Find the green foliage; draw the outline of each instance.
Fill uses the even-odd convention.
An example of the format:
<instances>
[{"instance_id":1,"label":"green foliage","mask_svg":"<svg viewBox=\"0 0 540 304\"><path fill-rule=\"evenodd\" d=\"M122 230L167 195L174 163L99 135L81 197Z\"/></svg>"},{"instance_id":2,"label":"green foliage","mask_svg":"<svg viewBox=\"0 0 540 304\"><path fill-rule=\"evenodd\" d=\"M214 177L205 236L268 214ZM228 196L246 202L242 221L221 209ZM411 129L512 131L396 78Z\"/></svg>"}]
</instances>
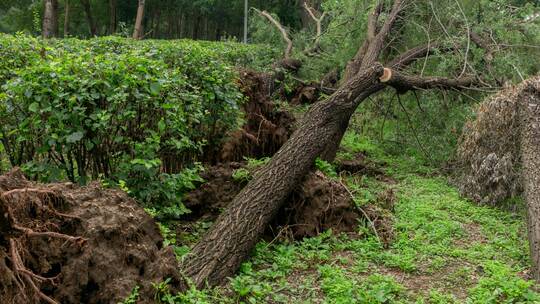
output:
<instances>
[{"instance_id":1,"label":"green foliage","mask_svg":"<svg viewBox=\"0 0 540 304\"><path fill-rule=\"evenodd\" d=\"M182 199L184 194L196 188L196 184L204 181L198 173L203 169L199 164L192 168L186 168L176 174L159 173L159 167L153 167L148 169L133 165L132 170L138 173L130 176L128 185L130 194L137 198L143 205L154 208L159 219L177 219L182 215L190 212L182 203Z\"/></svg>"},{"instance_id":2,"label":"green foliage","mask_svg":"<svg viewBox=\"0 0 540 304\"><path fill-rule=\"evenodd\" d=\"M219 44L207 42L175 41L136 41L114 37L85 40L70 39L45 41L20 34L15 36L0 35L0 55L7 60L0 61L0 139L2 143L2 159L8 159L12 165L21 166L28 175L40 181L54 181L67 179L81 183L98 178L108 180L108 185L120 185L147 207L154 207L158 216L175 218L187 212L181 201L182 195L202 181L198 174L201 168L195 162L201 157L205 147L218 145L228 131L237 128L242 119L240 108L243 97L237 85L234 65L249 66L265 65L272 60L272 48L229 43Z\"/></svg>"},{"instance_id":3,"label":"green foliage","mask_svg":"<svg viewBox=\"0 0 540 304\"><path fill-rule=\"evenodd\" d=\"M258 159L248 158L244 158L247 162L245 168L240 168L235 170L232 175L233 179L238 182L246 182L252 179L253 175L253 174L257 169L266 164L270 161L270 157L266 157L264 158Z\"/></svg>"},{"instance_id":4,"label":"green foliage","mask_svg":"<svg viewBox=\"0 0 540 304\"><path fill-rule=\"evenodd\" d=\"M250 180L251 180L252 177L250 172L246 169L245 168L241 168L235 170L232 175L233 179L238 182L246 182Z\"/></svg>"},{"instance_id":5,"label":"green foliage","mask_svg":"<svg viewBox=\"0 0 540 304\"><path fill-rule=\"evenodd\" d=\"M338 176L336 169L332 164L319 158L318 157L315 161L315 167L322 172L327 176L333 178L337 178Z\"/></svg>"},{"instance_id":6,"label":"green foliage","mask_svg":"<svg viewBox=\"0 0 540 304\"><path fill-rule=\"evenodd\" d=\"M215 303L206 292L198 290L195 286L188 282L189 288L185 293L181 293L175 294L171 293L169 285L171 279L166 279L165 281L157 283L152 283L154 288L156 291L154 299L155 303L164 304L208 304Z\"/></svg>"},{"instance_id":7,"label":"green foliage","mask_svg":"<svg viewBox=\"0 0 540 304\"><path fill-rule=\"evenodd\" d=\"M118 303L119 304L137 304L139 299L139 291L140 287L139 286L135 286L128 297L122 302Z\"/></svg>"},{"instance_id":8,"label":"green foliage","mask_svg":"<svg viewBox=\"0 0 540 304\"><path fill-rule=\"evenodd\" d=\"M405 289L395 281L392 277L376 274L369 276L360 284L351 279L346 276L342 269L335 267L325 265L318 268L321 274L322 282L321 286L326 295L325 303L333 303L337 304L354 303L379 304L388 303L400 303L399 298Z\"/></svg>"},{"instance_id":9,"label":"green foliage","mask_svg":"<svg viewBox=\"0 0 540 304\"><path fill-rule=\"evenodd\" d=\"M486 276L480 279L477 286L471 290L471 296L468 303L518 303L538 303L540 300L540 295L530 290L530 287L534 284L518 277L513 274L511 268L497 261L489 261L483 266L486 272Z\"/></svg>"}]
</instances>

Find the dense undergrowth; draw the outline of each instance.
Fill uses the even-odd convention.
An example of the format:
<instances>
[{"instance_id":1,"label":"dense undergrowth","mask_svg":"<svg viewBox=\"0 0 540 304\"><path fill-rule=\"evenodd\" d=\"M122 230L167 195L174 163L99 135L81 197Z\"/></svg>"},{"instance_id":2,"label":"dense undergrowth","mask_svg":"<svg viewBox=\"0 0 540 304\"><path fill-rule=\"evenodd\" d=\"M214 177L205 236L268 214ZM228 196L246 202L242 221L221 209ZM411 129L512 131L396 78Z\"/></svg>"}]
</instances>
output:
<instances>
[{"instance_id":1,"label":"dense undergrowth","mask_svg":"<svg viewBox=\"0 0 540 304\"><path fill-rule=\"evenodd\" d=\"M349 186L357 204L361 206L375 199L379 193L391 189L396 192L398 199L394 206L395 238L387 248L383 245L367 223L359 223L358 232L350 235L335 235L329 230L317 237L296 241L279 239L259 242L251 258L243 264L239 274L223 287L198 291L193 289L182 295L170 295L165 284L157 286L159 300L164 303L418 303L539 303L540 295L534 291L533 282L527 279L529 264L524 215L484 206L479 206L460 197L457 190L448 184L446 178L436 173L436 169L422 165L420 160L407 156L396 157L387 153L373 141L360 138L356 133L347 133L343 143L343 151L339 157L346 158L360 152L365 154L387 174L387 178L382 179L367 175L336 176Z\"/></svg>"},{"instance_id":2,"label":"dense undergrowth","mask_svg":"<svg viewBox=\"0 0 540 304\"><path fill-rule=\"evenodd\" d=\"M185 41L134 41L117 37L98 38L89 40L67 39L46 41L23 35L0 35L0 130L2 167L20 166L29 177L45 182L68 180L84 184L91 179L102 179L107 183L121 186L148 206L153 205L177 216L188 211L181 205L181 195L199 180L197 162L203 161L205 147L217 147L231 130L236 129L241 123L243 114L240 108L244 98L237 82L237 68L246 67L260 69L269 66L276 54L273 49L265 46L249 46L241 44Z\"/></svg>"}]
</instances>

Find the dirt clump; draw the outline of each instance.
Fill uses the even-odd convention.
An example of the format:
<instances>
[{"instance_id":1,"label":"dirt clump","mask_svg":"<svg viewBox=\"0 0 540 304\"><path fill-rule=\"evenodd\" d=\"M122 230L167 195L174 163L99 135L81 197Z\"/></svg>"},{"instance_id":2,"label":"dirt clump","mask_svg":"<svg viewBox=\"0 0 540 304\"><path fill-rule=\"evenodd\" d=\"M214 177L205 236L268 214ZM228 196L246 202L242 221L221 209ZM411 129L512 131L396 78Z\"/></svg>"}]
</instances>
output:
<instances>
[{"instance_id":1,"label":"dirt clump","mask_svg":"<svg viewBox=\"0 0 540 304\"><path fill-rule=\"evenodd\" d=\"M233 178L234 171L245 168L245 163L233 162L221 164L207 168L199 175L206 181L195 190L187 194L184 198L183 203L192 212L187 215L187 219L201 219L203 220L207 218L211 220L215 219L222 209L226 207L242 189L246 185L247 181L238 180Z\"/></svg>"},{"instance_id":2,"label":"dirt clump","mask_svg":"<svg viewBox=\"0 0 540 304\"><path fill-rule=\"evenodd\" d=\"M316 171L308 174L303 181L291 195L274 220L273 227L274 232L283 229L287 229L289 234L295 239L301 239L305 237L313 237L329 229L336 233L349 232L354 232L358 229L359 219L363 216L355 206L350 194L343 184L327 177L321 171Z\"/></svg>"},{"instance_id":3,"label":"dirt clump","mask_svg":"<svg viewBox=\"0 0 540 304\"><path fill-rule=\"evenodd\" d=\"M180 281L173 249L163 247L163 239L153 219L131 199L119 190L103 189L97 182L83 188L67 183L43 185L27 181L17 168L5 175L0 176L0 208L3 216L0 228L0 296L2 303L116 303L126 298L135 286L139 286L139 299L143 302L150 302L155 294L152 284L170 278L173 286Z\"/></svg>"},{"instance_id":4,"label":"dirt clump","mask_svg":"<svg viewBox=\"0 0 540 304\"><path fill-rule=\"evenodd\" d=\"M372 206L356 207L347 188L339 181L329 178L319 171L315 171L308 174L293 192L268 228L267 237L271 239L278 237L297 239L315 236L324 231L330 229L337 233L346 232L356 232L360 221L373 224L376 230L384 231L390 231L392 222L387 220L391 217L391 212L382 212L384 208ZM192 212L186 220L190 222L195 222L200 220L213 221L244 187L249 180L234 178L236 170L246 170L246 165L245 163L227 163L207 168L202 177L207 181L185 197L184 203ZM381 232L378 234L386 234L386 232ZM371 217L368 221L366 217Z\"/></svg>"},{"instance_id":5,"label":"dirt clump","mask_svg":"<svg viewBox=\"0 0 540 304\"><path fill-rule=\"evenodd\" d=\"M352 174L359 174L373 176L377 177L386 175L383 170L382 170L369 160L366 154L360 152L355 155L352 159L338 159L336 163L336 170L339 172L346 172Z\"/></svg>"},{"instance_id":6,"label":"dirt clump","mask_svg":"<svg viewBox=\"0 0 540 304\"><path fill-rule=\"evenodd\" d=\"M240 85L244 93L247 98L247 102L243 105L243 110L245 114L245 122L241 129L235 131L228 136L228 138L222 146L220 152L214 155L214 163L219 163L235 161L242 161L244 157L261 158L267 156L272 156L288 139L293 132L296 121L293 115L286 111L281 109L271 100L269 92L268 75L247 70L241 72Z\"/></svg>"}]
</instances>

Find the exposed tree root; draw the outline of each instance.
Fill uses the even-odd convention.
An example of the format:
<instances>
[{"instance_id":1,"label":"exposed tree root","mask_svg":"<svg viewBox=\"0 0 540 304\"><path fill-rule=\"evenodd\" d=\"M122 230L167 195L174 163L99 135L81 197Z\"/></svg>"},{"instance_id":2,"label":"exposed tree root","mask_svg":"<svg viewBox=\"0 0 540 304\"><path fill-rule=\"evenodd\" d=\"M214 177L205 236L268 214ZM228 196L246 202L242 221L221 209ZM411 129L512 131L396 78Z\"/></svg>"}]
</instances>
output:
<instances>
[{"instance_id":1,"label":"exposed tree root","mask_svg":"<svg viewBox=\"0 0 540 304\"><path fill-rule=\"evenodd\" d=\"M143 302L150 302L155 295L151 283L171 278L173 288L180 281L176 260L171 248L163 248L163 241L158 228L150 216L122 192L110 189L103 189L97 184L92 184L87 187L77 187L70 184L60 184L40 185L29 182L16 170L0 177L0 303L68 303L85 303L89 304L106 303L116 303L123 300L135 286L139 286L139 299Z\"/></svg>"}]
</instances>

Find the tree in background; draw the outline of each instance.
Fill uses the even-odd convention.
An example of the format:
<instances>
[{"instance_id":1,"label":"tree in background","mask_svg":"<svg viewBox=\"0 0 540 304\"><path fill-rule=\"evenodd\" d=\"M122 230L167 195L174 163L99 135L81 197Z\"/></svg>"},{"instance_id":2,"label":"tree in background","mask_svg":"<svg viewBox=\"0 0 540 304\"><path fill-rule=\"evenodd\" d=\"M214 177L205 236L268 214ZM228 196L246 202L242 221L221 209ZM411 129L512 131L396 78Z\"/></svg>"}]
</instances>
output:
<instances>
[{"instance_id":1,"label":"tree in background","mask_svg":"<svg viewBox=\"0 0 540 304\"><path fill-rule=\"evenodd\" d=\"M11 33L25 31L34 34L44 30L44 19L52 21L52 25L46 29L52 29L52 36L58 36L59 30L63 30L63 35L84 38L107 35L120 34L132 37L135 30L139 2L130 0L45 0L39 1L22 0L18 1L4 1L0 3L0 31ZM244 29L244 8L245 0L217 1L213 0L145 0L144 13L140 21L146 38L163 39L171 39L186 38L210 40L219 40L234 37L242 39ZM250 0L248 5L277 14L284 25L297 30L302 28L303 20L302 1ZM64 20L63 29L58 27L58 19ZM35 24L36 16L39 20L39 31ZM52 6L52 10L45 9L46 5Z\"/></svg>"},{"instance_id":2,"label":"tree in background","mask_svg":"<svg viewBox=\"0 0 540 304\"><path fill-rule=\"evenodd\" d=\"M134 40L135 39L141 39L143 36L143 22L145 6L145 0L138 0L138 6L135 24L133 35Z\"/></svg>"},{"instance_id":3,"label":"tree in background","mask_svg":"<svg viewBox=\"0 0 540 304\"><path fill-rule=\"evenodd\" d=\"M44 12L43 17L42 34L43 38L49 38L53 37L57 35L58 23L58 4L57 0L44 0Z\"/></svg>"}]
</instances>

